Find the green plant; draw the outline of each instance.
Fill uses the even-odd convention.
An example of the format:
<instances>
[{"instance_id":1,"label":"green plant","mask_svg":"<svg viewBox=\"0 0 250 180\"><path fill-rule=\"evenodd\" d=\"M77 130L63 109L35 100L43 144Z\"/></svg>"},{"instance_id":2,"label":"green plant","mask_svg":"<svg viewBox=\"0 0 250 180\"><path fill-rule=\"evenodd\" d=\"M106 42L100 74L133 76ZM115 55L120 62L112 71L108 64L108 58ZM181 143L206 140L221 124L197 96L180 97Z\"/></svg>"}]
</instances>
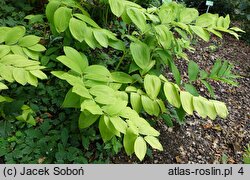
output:
<instances>
[{"instance_id":1,"label":"green plant","mask_svg":"<svg viewBox=\"0 0 250 180\"><path fill-rule=\"evenodd\" d=\"M250 9L250 1L248 0L214 0L214 7L213 5L210 9L210 12L215 13L222 15L230 14L231 17L235 20L240 22L242 27L246 32L246 34L241 38L249 42L249 38L250 32L249 33L250 21L250 13L249 15ZM205 1L203 0L181 0L188 5L186 6L198 8L200 12L205 12L207 7L206 5L205 7Z\"/></svg>"},{"instance_id":2,"label":"green plant","mask_svg":"<svg viewBox=\"0 0 250 180\"><path fill-rule=\"evenodd\" d=\"M79 119L79 128L84 129L93 126L98 127L102 138L105 143L111 140L112 145L115 137L123 138L123 145L128 156L134 153L142 161L147 151L147 143L154 149L162 150L162 146L157 138L159 134L146 119L150 116L157 118L160 114L168 116L172 108L181 121L186 113L192 115L195 110L201 117L215 119L217 115L225 119L228 112L225 104L219 101L207 99L199 95L195 96L183 90L183 84L180 73L174 62L174 57L189 60L183 49L192 50L189 39L196 35L208 42L210 37L210 32L222 38L220 31L231 34L238 38L237 32L243 31L236 27L229 28L230 20L228 14L225 18L212 14L206 14L200 15L196 9L188 8L176 3L166 3L158 8L154 7L146 9L135 3L124 0L109 0L109 4L113 14L124 21L131 28L124 37L128 40L122 40L109 30L101 28L79 4L69 1L51 0L46 8L46 14L53 34L62 36L67 45L63 48L65 55L58 56L57 60L68 67L69 71L52 71L53 75L68 82L72 87L68 92L63 103L64 108L78 108L81 112ZM102 48L115 49L123 54L113 70L98 64L93 64L83 52L90 47L94 52ZM175 78L175 83L168 81L162 74L161 68L168 65ZM223 78L225 74L224 69L222 74L216 71L215 75L210 78ZM231 66L223 63L223 65L216 65L221 69L227 68L229 75ZM75 44L79 44L78 49L72 48ZM169 103L166 107L165 100Z\"/></svg>"},{"instance_id":3,"label":"green plant","mask_svg":"<svg viewBox=\"0 0 250 180\"><path fill-rule=\"evenodd\" d=\"M186 90L195 96L199 95L197 90L196 89L192 84L197 81L200 81L208 90L211 96L211 97L215 98L215 94L213 88L209 82L209 80L214 80L219 81L230 84L231 85L237 86L238 83L234 80L240 76L238 76L233 74L231 71L233 69L233 65L231 64L227 61L216 60L216 61L213 67L210 71L210 73L207 72L203 70L200 70L198 64L193 61L189 61L188 68L188 72L189 82L184 85Z\"/></svg>"},{"instance_id":4,"label":"green plant","mask_svg":"<svg viewBox=\"0 0 250 180\"><path fill-rule=\"evenodd\" d=\"M245 151L243 155L243 162L246 164L250 164L250 144L249 144L245 147Z\"/></svg>"}]
</instances>

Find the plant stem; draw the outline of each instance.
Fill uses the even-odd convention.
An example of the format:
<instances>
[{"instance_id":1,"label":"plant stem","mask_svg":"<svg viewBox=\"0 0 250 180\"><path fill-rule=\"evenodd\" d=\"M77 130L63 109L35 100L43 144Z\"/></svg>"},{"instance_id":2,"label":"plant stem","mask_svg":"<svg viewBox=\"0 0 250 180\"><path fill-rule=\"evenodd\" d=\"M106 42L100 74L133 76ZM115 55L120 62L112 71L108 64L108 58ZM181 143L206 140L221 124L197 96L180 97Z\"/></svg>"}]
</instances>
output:
<instances>
[{"instance_id":1,"label":"plant stem","mask_svg":"<svg viewBox=\"0 0 250 180\"><path fill-rule=\"evenodd\" d=\"M120 59L115 69L116 72L119 68L121 64L125 57L126 52L124 50L123 55Z\"/></svg>"}]
</instances>

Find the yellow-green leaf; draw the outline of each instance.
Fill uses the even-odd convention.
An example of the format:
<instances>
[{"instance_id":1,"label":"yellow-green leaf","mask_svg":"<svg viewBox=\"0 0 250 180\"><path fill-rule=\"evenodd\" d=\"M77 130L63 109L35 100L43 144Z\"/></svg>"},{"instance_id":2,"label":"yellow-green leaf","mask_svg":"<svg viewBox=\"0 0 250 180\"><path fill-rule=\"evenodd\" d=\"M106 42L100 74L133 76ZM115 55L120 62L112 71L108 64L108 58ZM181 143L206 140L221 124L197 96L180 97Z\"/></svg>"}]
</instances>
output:
<instances>
[{"instance_id":1,"label":"yellow-green leaf","mask_svg":"<svg viewBox=\"0 0 250 180\"><path fill-rule=\"evenodd\" d=\"M85 36L85 31L87 28L87 27L86 23L80 20L73 18L71 18L69 22L69 28L71 33L74 38L80 42L81 42L85 39L86 35Z\"/></svg>"},{"instance_id":2,"label":"yellow-green leaf","mask_svg":"<svg viewBox=\"0 0 250 180\"><path fill-rule=\"evenodd\" d=\"M125 9L125 7L124 0L109 0L109 2L112 13L118 17L120 17L123 13Z\"/></svg>"},{"instance_id":3,"label":"yellow-green leaf","mask_svg":"<svg viewBox=\"0 0 250 180\"><path fill-rule=\"evenodd\" d=\"M163 151L163 148L161 144L157 138L153 136L148 136L144 137L145 141L149 144L150 144L151 147L155 149L157 149L161 151Z\"/></svg>"},{"instance_id":4,"label":"yellow-green leaf","mask_svg":"<svg viewBox=\"0 0 250 180\"><path fill-rule=\"evenodd\" d=\"M155 100L151 100L148 96L142 95L141 98L142 105L144 110L150 115L153 115L158 116L160 112L160 109L158 104Z\"/></svg>"},{"instance_id":5,"label":"yellow-green leaf","mask_svg":"<svg viewBox=\"0 0 250 180\"><path fill-rule=\"evenodd\" d=\"M26 36L25 36L19 39L18 44L23 47L27 47L35 45L39 42L41 38L37 36L33 35L28 35Z\"/></svg>"},{"instance_id":6,"label":"yellow-green leaf","mask_svg":"<svg viewBox=\"0 0 250 180\"><path fill-rule=\"evenodd\" d=\"M96 104L96 102L92 100L84 100L81 105L81 111L87 110L91 113L97 115L101 115L103 114L102 110L98 104Z\"/></svg>"},{"instance_id":7,"label":"yellow-green leaf","mask_svg":"<svg viewBox=\"0 0 250 180\"><path fill-rule=\"evenodd\" d=\"M68 28L70 19L72 16L72 9L65 7L61 7L57 9L54 14L54 24L56 28L57 32L61 33L62 32L63 32Z\"/></svg>"},{"instance_id":8,"label":"yellow-green leaf","mask_svg":"<svg viewBox=\"0 0 250 180\"><path fill-rule=\"evenodd\" d=\"M229 114L226 106L225 103L219 101L213 100L210 101L213 103L215 108L218 115L219 117L220 115L220 117L225 119L228 115Z\"/></svg>"},{"instance_id":9,"label":"yellow-green leaf","mask_svg":"<svg viewBox=\"0 0 250 180\"><path fill-rule=\"evenodd\" d=\"M149 66L150 62L150 51L149 47L145 44L141 42L137 42L135 43L131 43L130 46L130 50L132 54L132 56L135 62L141 69L145 69Z\"/></svg>"},{"instance_id":10,"label":"yellow-green leaf","mask_svg":"<svg viewBox=\"0 0 250 180\"><path fill-rule=\"evenodd\" d=\"M114 126L116 130L124 134L126 133L127 125L127 123L118 116L116 117L110 117L110 120L111 122Z\"/></svg>"},{"instance_id":11,"label":"yellow-green leaf","mask_svg":"<svg viewBox=\"0 0 250 180\"><path fill-rule=\"evenodd\" d=\"M181 104L179 93L177 89L174 85L175 84L173 84L169 82L165 82L164 85L164 92L167 99L170 104L178 108L182 105Z\"/></svg>"},{"instance_id":12,"label":"yellow-green leaf","mask_svg":"<svg viewBox=\"0 0 250 180\"><path fill-rule=\"evenodd\" d=\"M193 102L193 96L188 92L184 91L180 91L180 98L182 106L185 111L186 112L190 115L193 115L193 109L194 111Z\"/></svg>"},{"instance_id":13,"label":"yellow-green leaf","mask_svg":"<svg viewBox=\"0 0 250 180\"><path fill-rule=\"evenodd\" d=\"M139 160L142 161L144 158L146 154L147 148L147 146L145 140L141 137L137 137L136 141L135 139L134 147L134 151Z\"/></svg>"},{"instance_id":14,"label":"yellow-green leaf","mask_svg":"<svg viewBox=\"0 0 250 180\"><path fill-rule=\"evenodd\" d=\"M79 127L80 129L87 128L92 125L92 124L96 122L96 121L99 117L99 115L95 115L91 113L90 112L85 110L86 111L81 112L80 116L79 117L79 122L78 120Z\"/></svg>"},{"instance_id":15,"label":"yellow-green leaf","mask_svg":"<svg viewBox=\"0 0 250 180\"><path fill-rule=\"evenodd\" d=\"M147 74L144 79L144 88L146 91L146 92L151 99L156 99L160 91L161 87L161 82L160 78L154 75L151 75Z\"/></svg>"},{"instance_id":16,"label":"yellow-green leaf","mask_svg":"<svg viewBox=\"0 0 250 180\"><path fill-rule=\"evenodd\" d=\"M8 30L5 36L5 42L7 45L11 45L17 43L20 38L24 36L26 31L25 27L21 26L17 26L15 27L14 27Z\"/></svg>"},{"instance_id":17,"label":"yellow-green leaf","mask_svg":"<svg viewBox=\"0 0 250 180\"><path fill-rule=\"evenodd\" d=\"M141 111L142 107L141 96L137 93L132 92L130 95L130 102L132 106L132 107L135 111L139 113Z\"/></svg>"},{"instance_id":18,"label":"yellow-green leaf","mask_svg":"<svg viewBox=\"0 0 250 180\"><path fill-rule=\"evenodd\" d=\"M137 140L137 135L133 133L133 131L131 127L129 127L126 132L126 134L125 134L123 139L123 143L125 150L126 154L128 155L132 155L134 152L134 145L136 138Z\"/></svg>"}]
</instances>

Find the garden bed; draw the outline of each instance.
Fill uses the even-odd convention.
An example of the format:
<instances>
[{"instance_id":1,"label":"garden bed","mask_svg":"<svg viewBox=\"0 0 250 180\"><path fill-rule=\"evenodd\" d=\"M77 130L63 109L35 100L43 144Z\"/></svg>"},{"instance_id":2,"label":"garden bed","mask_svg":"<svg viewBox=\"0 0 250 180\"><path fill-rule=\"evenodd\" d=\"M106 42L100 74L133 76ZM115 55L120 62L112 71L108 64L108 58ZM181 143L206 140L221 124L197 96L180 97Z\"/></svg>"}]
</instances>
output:
<instances>
[{"instance_id":1,"label":"garden bed","mask_svg":"<svg viewBox=\"0 0 250 180\"><path fill-rule=\"evenodd\" d=\"M227 104L229 111L229 116L225 119L216 118L213 122L209 119L203 119L196 115L187 117L185 126L176 124L173 128L168 128L161 120L157 125L161 132L160 139L164 149L164 152L153 151L151 158L147 157L142 163L219 163L242 163L242 156L245 146L250 140L250 105L249 107L250 101L250 46L243 41L239 41L233 37L226 35L224 39L212 38L209 43L201 41L194 46L196 50L195 53L188 53L189 57L200 65L201 68L210 67L215 61L218 58L227 60L235 65L234 72L242 77L238 79L239 84L237 88L229 85L215 82L213 84L216 90L216 97ZM124 154L121 153L113 158L112 163L138 163L135 157L129 158ZM180 61L178 64L182 73L187 70L186 62ZM198 89L202 95L209 96L204 87L198 84Z\"/></svg>"}]
</instances>

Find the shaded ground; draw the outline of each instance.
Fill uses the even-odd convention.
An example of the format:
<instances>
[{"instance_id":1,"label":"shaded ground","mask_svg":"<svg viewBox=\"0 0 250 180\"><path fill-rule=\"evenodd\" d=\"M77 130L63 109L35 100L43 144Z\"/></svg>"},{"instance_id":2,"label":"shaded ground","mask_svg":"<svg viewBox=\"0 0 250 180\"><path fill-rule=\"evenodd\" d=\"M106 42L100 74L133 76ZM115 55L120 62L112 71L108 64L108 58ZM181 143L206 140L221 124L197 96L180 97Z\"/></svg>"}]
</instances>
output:
<instances>
[{"instance_id":1,"label":"shaded ground","mask_svg":"<svg viewBox=\"0 0 250 180\"><path fill-rule=\"evenodd\" d=\"M226 120L218 118L214 121L207 119L201 119L196 115L187 117L186 124L182 126L177 125L173 128L168 128L165 124L160 121L157 125L161 133L160 140L164 148L164 152L153 151L152 158L146 157L142 163L223 163L222 158L228 163L242 163L242 156L244 148L250 141L250 72L250 46L245 43L230 36L225 36L223 40L213 37L209 43L201 42L194 46L196 49L195 53L189 53L189 57L200 65L200 67L204 69L211 66L217 58L226 59L235 65L234 72L243 77L238 79L239 86L235 87L220 83L215 82L214 84L216 96L217 99L223 101L227 104L230 113ZM113 158L112 163L138 163L138 161L135 157L129 158L124 154L119 154ZM182 71L182 75L187 68L186 62L183 61L178 63L178 65ZM205 88L200 85L199 88L200 93L204 96L208 96ZM212 44L216 49L211 49Z\"/></svg>"}]
</instances>

